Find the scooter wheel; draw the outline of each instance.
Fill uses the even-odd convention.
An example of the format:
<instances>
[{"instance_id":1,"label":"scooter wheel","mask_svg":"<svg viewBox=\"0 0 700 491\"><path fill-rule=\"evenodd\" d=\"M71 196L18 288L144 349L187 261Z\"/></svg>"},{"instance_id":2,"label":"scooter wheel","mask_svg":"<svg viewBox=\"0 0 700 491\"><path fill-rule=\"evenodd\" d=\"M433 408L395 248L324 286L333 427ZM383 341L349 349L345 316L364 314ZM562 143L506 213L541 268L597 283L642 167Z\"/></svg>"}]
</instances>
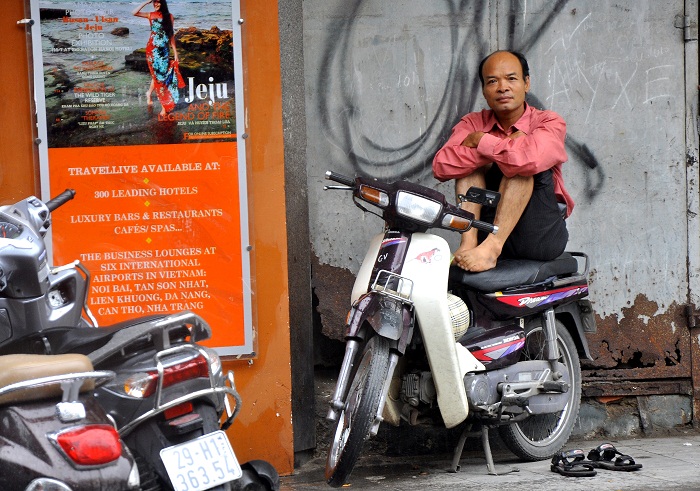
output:
<instances>
[{"instance_id":1,"label":"scooter wheel","mask_svg":"<svg viewBox=\"0 0 700 491\"><path fill-rule=\"evenodd\" d=\"M349 390L345 400L345 407L338 416L337 427L329 451L326 467L325 476L329 485L333 487L339 487L345 484L360 454L364 441L368 438L378 410L384 384L388 375L390 354L390 345L388 339L378 336L373 336L366 344L352 376Z\"/></svg>"},{"instance_id":2,"label":"scooter wheel","mask_svg":"<svg viewBox=\"0 0 700 491\"><path fill-rule=\"evenodd\" d=\"M557 413L533 415L522 421L505 426L499 427L499 433L506 446L516 455L524 460L533 461L549 459L565 445L571 433L579 412L581 397L581 374L580 361L575 343L565 326L557 319L557 339L560 357L558 361L565 366L568 372L568 382L570 387L567 393L568 400L563 410ZM526 324L526 341L522 353L522 360L544 360L545 334L542 321L538 319Z\"/></svg>"}]
</instances>

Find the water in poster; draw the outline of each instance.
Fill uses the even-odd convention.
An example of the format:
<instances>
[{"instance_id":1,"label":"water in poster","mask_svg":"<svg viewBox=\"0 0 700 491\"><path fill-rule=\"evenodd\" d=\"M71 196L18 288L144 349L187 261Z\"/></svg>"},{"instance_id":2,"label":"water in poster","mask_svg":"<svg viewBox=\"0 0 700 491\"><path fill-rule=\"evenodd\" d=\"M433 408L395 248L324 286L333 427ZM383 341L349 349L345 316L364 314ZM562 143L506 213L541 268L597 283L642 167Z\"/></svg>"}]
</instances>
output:
<instances>
[{"instance_id":1,"label":"water in poster","mask_svg":"<svg viewBox=\"0 0 700 491\"><path fill-rule=\"evenodd\" d=\"M230 141L236 139L233 55L232 0L167 0L166 5L172 17L172 36L165 35L153 2L116 0L89 1L40 0L42 50L46 100L48 142L50 148L99 146L186 143L209 141ZM133 15L137 9L143 16Z\"/></svg>"}]
</instances>

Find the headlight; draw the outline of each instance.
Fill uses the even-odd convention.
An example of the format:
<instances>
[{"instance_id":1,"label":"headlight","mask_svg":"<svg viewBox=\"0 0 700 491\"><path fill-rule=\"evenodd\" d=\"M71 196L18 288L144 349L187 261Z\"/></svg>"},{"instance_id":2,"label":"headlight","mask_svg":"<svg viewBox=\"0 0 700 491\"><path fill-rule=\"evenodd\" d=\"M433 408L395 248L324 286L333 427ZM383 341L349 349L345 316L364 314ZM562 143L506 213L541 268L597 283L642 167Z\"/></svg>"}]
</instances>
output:
<instances>
[{"instance_id":1,"label":"headlight","mask_svg":"<svg viewBox=\"0 0 700 491\"><path fill-rule=\"evenodd\" d=\"M442 207L440 203L423 197L405 192L399 190L397 197L396 209L398 214L405 217L428 224L432 224L440 214Z\"/></svg>"}]
</instances>

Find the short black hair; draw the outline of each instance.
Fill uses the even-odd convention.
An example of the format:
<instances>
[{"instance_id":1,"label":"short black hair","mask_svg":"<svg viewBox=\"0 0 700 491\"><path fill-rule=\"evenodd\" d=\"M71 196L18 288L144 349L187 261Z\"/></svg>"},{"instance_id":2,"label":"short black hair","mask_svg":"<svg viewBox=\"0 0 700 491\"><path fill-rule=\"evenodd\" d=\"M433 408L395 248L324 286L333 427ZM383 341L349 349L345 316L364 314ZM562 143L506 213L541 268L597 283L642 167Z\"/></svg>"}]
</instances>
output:
<instances>
[{"instance_id":1,"label":"short black hair","mask_svg":"<svg viewBox=\"0 0 700 491\"><path fill-rule=\"evenodd\" d=\"M486 61L493 55L497 53L509 53L516 57L519 61L521 65L522 70L523 78L529 77L529 67L528 63L526 59L522 53L516 51L506 50L497 50L483 58L479 65L479 77L482 87L484 86L483 67Z\"/></svg>"}]
</instances>

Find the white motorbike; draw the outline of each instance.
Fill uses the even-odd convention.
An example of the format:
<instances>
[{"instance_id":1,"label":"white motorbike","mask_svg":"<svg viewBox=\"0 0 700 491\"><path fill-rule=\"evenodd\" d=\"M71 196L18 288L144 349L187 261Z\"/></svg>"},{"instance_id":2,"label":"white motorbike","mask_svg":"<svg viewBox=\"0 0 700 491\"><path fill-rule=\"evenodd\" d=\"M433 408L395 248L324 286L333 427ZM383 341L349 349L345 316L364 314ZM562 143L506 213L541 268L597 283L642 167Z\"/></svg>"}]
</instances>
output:
<instances>
[{"instance_id":1,"label":"white motorbike","mask_svg":"<svg viewBox=\"0 0 700 491\"><path fill-rule=\"evenodd\" d=\"M426 231L435 227L462 233L473 227L488 233L497 233L495 225L475 220L473 215L446 201L445 196L435 190L405 181L390 183L368 178L350 178L328 171L325 177L341 184L325 188L351 190L355 205L385 220L384 231L372 239L354 285L345 333L346 349L327 418L338 423L327 458L326 479L335 488L346 483L366 439L376 434L382 421L395 425L439 424L451 429L463 424L462 436L455 449L452 465L455 472L468 434L480 429L490 474L495 472L488 442L488 429L497 427L507 447L524 460L550 459L569 439L580 405L581 385L580 356L590 358L584 332L595 331L595 321L588 297L588 257L582 253L565 253L554 261L500 260L496 268L482 273L469 273L451 265L451 253L447 241ZM461 199L496 207L500 194L472 187Z\"/></svg>"}]
</instances>

